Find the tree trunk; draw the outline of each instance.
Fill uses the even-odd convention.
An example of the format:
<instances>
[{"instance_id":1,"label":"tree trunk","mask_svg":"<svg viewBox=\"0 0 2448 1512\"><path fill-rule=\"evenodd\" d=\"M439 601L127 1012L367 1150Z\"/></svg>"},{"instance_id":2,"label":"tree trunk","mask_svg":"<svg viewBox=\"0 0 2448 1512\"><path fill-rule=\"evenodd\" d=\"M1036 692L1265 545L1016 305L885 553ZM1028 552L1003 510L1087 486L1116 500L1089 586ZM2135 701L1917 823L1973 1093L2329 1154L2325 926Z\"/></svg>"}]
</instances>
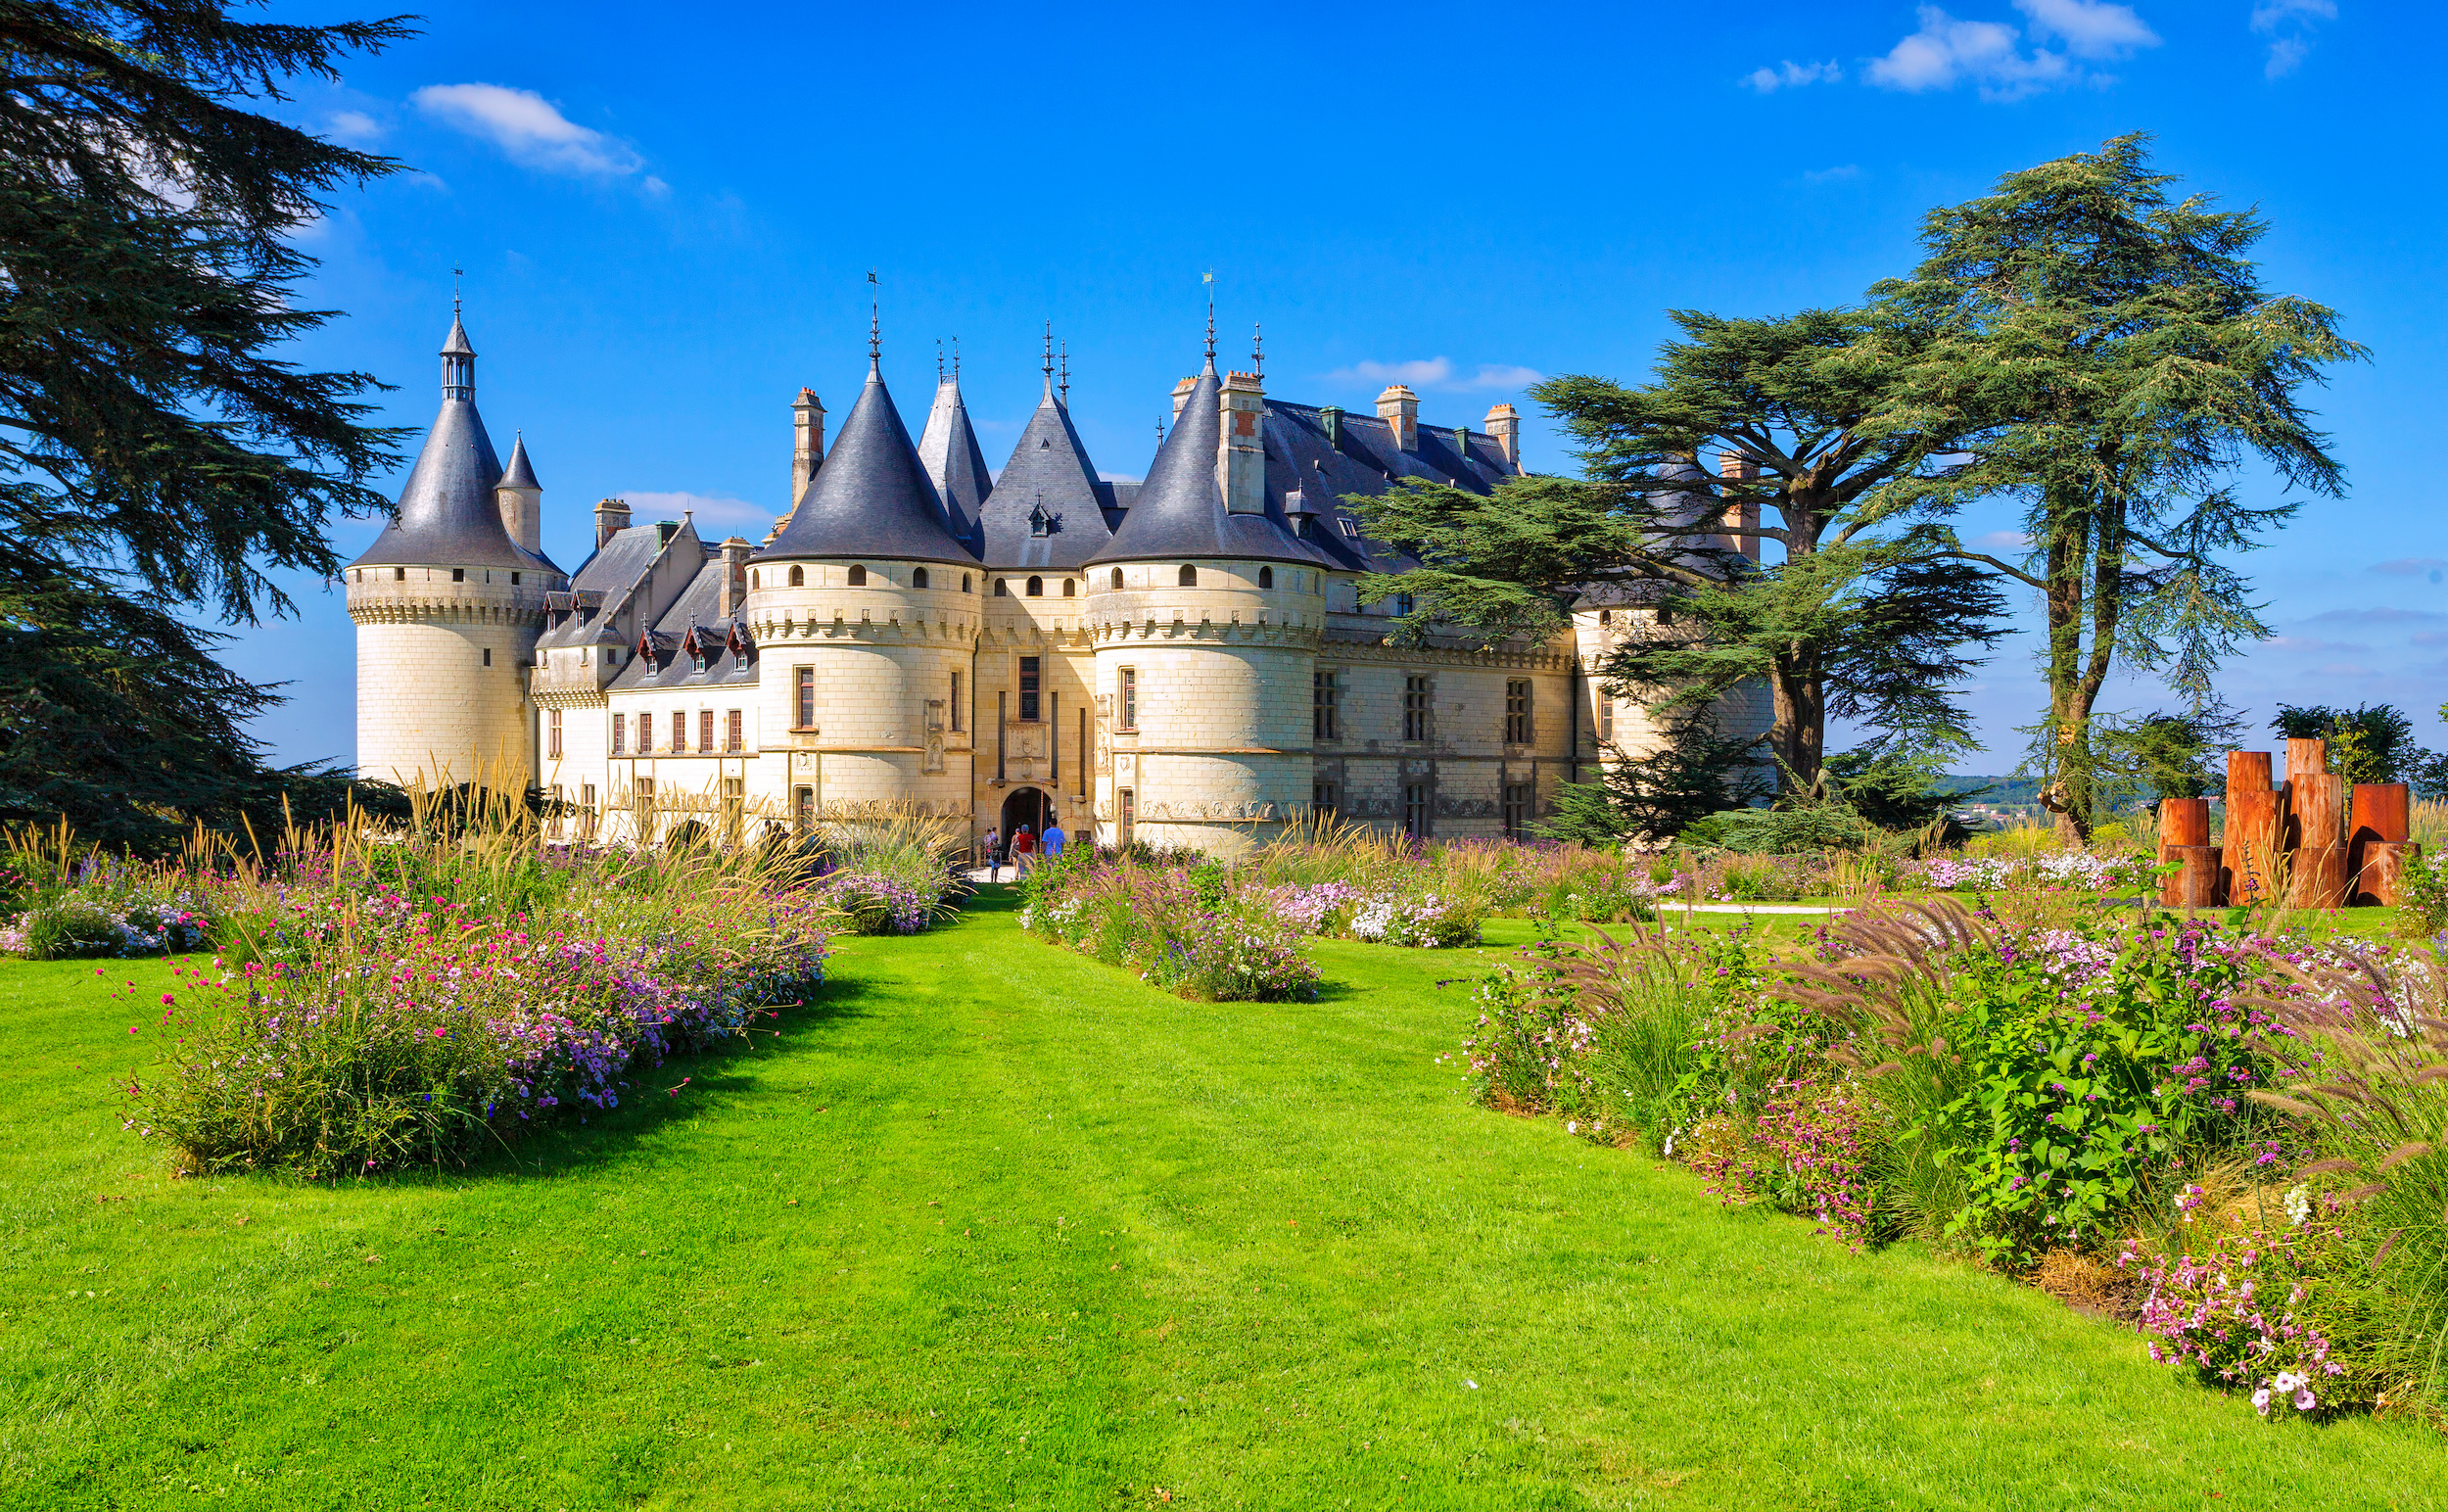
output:
<instances>
[{"instance_id":1,"label":"tree trunk","mask_svg":"<svg viewBox=\"0 0 2448 1512\"><path fill-rule=\"evenodd\" d=\"M1824 761L1825 691L1815 655L1810 648L1798 647L1779 658L1769 682L1772 698L1770 746L1781 766L1777 775L1779 789L1789 796L1817 797Z\"/></svg>"},{"instance_id":2,"label":"tree trunk","mask_svg":"<svg viewBox=\"0 0 2448 1512\"><path fill-rule=\"evenodd\" d=\"M2048 531L2045 604L2047 628L2047 678L2049 695L2048 749L2041 802L2053 814L2060 841L2072 847L2088 843L2093 791L2089 739L2090 701L2083 694L2079 671L2082 662L2088 531L2080 500L2052 488L2043 502Z\"/></svg>"}]
</instances>

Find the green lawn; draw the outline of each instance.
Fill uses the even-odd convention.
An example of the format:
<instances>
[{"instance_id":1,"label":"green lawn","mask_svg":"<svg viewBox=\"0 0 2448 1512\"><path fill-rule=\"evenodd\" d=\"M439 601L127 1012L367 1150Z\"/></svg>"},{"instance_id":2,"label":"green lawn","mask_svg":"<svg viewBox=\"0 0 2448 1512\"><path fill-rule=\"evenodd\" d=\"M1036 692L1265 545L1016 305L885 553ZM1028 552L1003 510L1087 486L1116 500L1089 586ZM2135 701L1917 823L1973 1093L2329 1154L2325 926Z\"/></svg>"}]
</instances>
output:
<instances>
[{"instance_id":1,"label":"green lawn","mask_svg":"<svg viewBox=\"0 0 2448 1512\"><path fill-rule=\"evenodd\" d=\"M759 1049L668 1067L620 1114L527 1145L518 1163L438 1180L307 1189L273 1179L169 1180L162 1154L119 1129L116 1082L147 1053L87 965L0 967L0 1006L14 1053L0 1067L0 1505L15 1507L1131 1507L1274 1508L1911 1507L2433 1506L2448 1445L2405 1423L2274 1424L2145 1360L2134 1336L1910 1246L1856 1257L1791 1219L1720 1210L1687 1172L1471 1107L1447 1053L1468 1016L1463 987L1436 988L1479 960L1328 942L1325 1001L1294 1006L1190 1005L1017 934L999 891L957 927L913 940L847 941L825 996ZM152 991L166 967L116 971Z\"/></svg>"}]
</instances>

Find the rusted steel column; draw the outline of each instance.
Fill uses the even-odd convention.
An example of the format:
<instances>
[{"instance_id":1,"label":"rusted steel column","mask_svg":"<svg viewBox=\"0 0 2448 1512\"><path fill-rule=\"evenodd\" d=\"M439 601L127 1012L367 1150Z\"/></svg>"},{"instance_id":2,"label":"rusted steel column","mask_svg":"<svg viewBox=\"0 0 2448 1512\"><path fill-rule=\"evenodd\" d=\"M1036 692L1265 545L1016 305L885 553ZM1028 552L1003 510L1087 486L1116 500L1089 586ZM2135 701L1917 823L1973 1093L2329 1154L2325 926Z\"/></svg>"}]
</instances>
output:
<instances>
[{"instance_id":1,"label":"rusted steel column","mask_svg":"<svg viewBox=\"0 0 2448 1512\"><path fill-rule=\"evenodd\" d=\"M2414 841L2371 841L2360 847L2360 863L2354 882L2354 906L2395 906L2402 902L2400 878L2406 861L2422 855L2422 847Z\"/></svg>"},{"instance_id":2,"label":"rusted steel column","mask_svg":"<svg viewBox=\"0 0 2448 1512\"><path fill-rule=\"evenodd\" d=\"M2338 843L2325 846L2299 846L2291 854L2286 902L2290 907L2301 908L2335 909L2343 905L2348 875L2346 848Z\"/></svg>"},{"instance_id":3,"label":"rusted steel column","mask_svg":"<svg viewBox=\"0 0 2448 1512\"><path fill-rule=\"evenodd\" d=\"M2383 885L2393 900L2403 858L2400 854L2379 855L2382 848L2406 843L2409 833L2409 789L2405 783L2354 784L2346 828L2349 872L2348 906L2378 906Z\"/></svg>"},{"instance_id":4,"label":"rusted steel column","mask_svg":"<svg viewBox=\"0 0 2448 1512\"><path fill-rule=\"evenodd\" d=\"M2160 902L2170 908L2209 907L2215 903L2218 871L2216 850L2209 845L2209 804L2205 798L2165 798L2160 801L2158 858L2162 864L2176 862L2183 870L2161 879Z\"/></svg>"},{"instance_id":5,"label":"rusted steel column","mask_svg":"<svg viewBox=\"0 0 2448 1512\"><path fill-rule=\"evenodd\" d=\"M2231 796L2239 791L2269 791L2273 789L2272 757L2268 751L2230 751L2228 759L2228 791Z\"/></svg>"},{"instance_id":6,"label":"rusted steel column","mask_svg":"<svg viewBox=\"0 0 2448 1512\"><path fill-rule=\"evenodd\" d=\"M2270 789L2237 789L2231 786L2228 796L2223 850L2228 876L2228 901L2236 905L2264 905L2278 902L2283 854L2281 793Z\"/></svg>"}]
</instances>

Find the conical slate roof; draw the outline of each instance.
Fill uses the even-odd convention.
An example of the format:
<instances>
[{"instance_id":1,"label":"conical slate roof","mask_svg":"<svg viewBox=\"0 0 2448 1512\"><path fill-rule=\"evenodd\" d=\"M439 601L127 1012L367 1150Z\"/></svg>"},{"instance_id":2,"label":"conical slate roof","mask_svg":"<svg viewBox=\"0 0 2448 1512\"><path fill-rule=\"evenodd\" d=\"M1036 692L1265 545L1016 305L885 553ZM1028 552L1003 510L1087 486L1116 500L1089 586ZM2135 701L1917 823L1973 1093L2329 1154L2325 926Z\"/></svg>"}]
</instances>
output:
<instances>
[{"instance_id":1,"label":"conical slate roof","mask_svg":"<svg viewBox=\"0 0 2448 1512\"><path fill-rule=\"evenodd\" d=\"M454 567L553 568L547 560L524 551L505 529L493 492L503 471L473 400L473 354L456 315L442 355L464 357L469 381L463 388L445 387L445 399L399 498L396 514L370 547L353 565L446 565Z\"/></svg>"},{"instance_id":2,"label":"conical slate roof","mask_svg":"<svg viewBox=\"0 0 2448 1512\"><path fill-rule=\"evenodd\" d=\"M918 455L945 507L953 535L973 545L977 543L981 508L994 486L962 398L958 377L940 378L935 399L918 446Z\"/></svg>"},{"instance_id":3,"label":"conical slate roof","mask_svg":"<svg viewBox=\"0 0 2448 1512\"><path fill-rule=\"evenodd\" d=\"M993 567L1077 568L1110 541L1094 467L1067 414L1050 387L1002 472L984 516L986 561Z\"/></svg>"},{"instance_id":4,"label":"conical slate roof","mask_svg":"<svg viewBox=\"0 0 2448 1512\"><path fill-rule=\"evenodd\" d=\"M500 488L531 489L541 491L541 486L535 476L521 434L514 439L514 448L506 469L496 486Z\"/></svg>"},{"instance_id":5,"label":"conical slate roof","mask_svg":"<svg viewBox=\"0 0 2448 1512\"><path fill-rule=\"evenodd\" d=\"M1090 563L1218 557L1312 564L1330 560L1298 540L1282 516L1280 501L1270 500L1264 514L1228 514L1217 474L1222 436L1220 414L1221 384L1210 356L1111 542L1088 559Z\"/></svg>"},{"instance_id":6,"label":"conical slate roof","mask_svg":"<svg viewBox=\"0 0 2448 1512\"><path fill-rule=\"evenodd\" d=\"M977 555L952 535L938 493L918 457L878 371L871 366L866 385L819 470L781 530L757 552L758 561L799 557L869 557L973 564Z\"/></svg>"}]
</instances>

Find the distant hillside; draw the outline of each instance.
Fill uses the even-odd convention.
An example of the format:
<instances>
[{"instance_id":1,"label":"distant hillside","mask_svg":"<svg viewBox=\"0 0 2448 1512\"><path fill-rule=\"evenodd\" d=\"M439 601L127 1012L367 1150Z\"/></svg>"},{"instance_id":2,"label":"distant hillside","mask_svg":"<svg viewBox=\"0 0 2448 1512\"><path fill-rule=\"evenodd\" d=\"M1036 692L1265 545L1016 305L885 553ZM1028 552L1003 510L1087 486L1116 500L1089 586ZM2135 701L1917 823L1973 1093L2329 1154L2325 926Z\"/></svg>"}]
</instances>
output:
<instances>
[{"instance_id":1,"label":"distant hillside","mask_svg":"<svg viewBox=\"0 0 2448 1512\"><path fill-rule=\"evenodd\" d=\"M2038 784L2029 779L2010 779L2005 777L1948 774L1938 779L1937 787L1940 792L1952 795L1979 795L1976 801L2001 807L2028 805L2038 803Z\"/></svg>"}]
</instances>

